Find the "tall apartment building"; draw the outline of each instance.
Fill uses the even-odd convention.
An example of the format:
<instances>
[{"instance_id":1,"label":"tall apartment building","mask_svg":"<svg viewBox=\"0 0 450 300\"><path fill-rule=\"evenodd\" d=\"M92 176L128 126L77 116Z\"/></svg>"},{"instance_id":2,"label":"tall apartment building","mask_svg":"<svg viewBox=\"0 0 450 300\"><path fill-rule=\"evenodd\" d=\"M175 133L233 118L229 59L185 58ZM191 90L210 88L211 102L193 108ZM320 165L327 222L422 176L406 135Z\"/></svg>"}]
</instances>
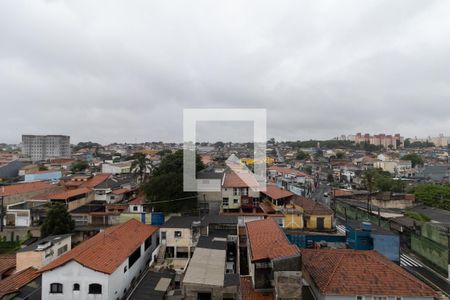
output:
<instances>
[{"instance_id":1,"label":"tall apartment building","mask_svg":"<svg viewBox=\"0 0 450 300\"><path fill-rule=\"evenodd\" d=\"M31 158L33 161L44 160L52 158L70 157L70 136L58 135L22 135L22 155Z\"/></svg>"},{"instance_id":2,"label":"tall apartment building","mask_svg":"<svg viewBox=\"0 0 450 300\"><path fill-rule=\"evenodd\" d=\"M363 135L361 133L357 133L354 137L354 140L356 144L362 143L366 143L378 146L382 146L385 148L389 148L396 149L399 147L403 147L404 143L404 139L400 134L390 135L383 134L373 135L367 134L367 133Z\"/></svg>"}]
</instances>

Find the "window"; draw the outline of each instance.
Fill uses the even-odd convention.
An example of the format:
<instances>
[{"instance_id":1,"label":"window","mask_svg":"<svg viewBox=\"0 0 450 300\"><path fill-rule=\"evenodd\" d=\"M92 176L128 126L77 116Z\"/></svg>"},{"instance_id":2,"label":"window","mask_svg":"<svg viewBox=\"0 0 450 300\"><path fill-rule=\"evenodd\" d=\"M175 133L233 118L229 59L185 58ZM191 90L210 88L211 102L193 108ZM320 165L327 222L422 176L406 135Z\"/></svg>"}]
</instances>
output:
<instances>
[{"instance_id":1,"label":"window","mask_svg":"<svg viewBox=\"0 0 450 300\"><path fill-rule=\"evenodd\" d=\"M138 211L138 207L137 206L133 206L133 211Z\"/></svg>"},{"instance_id":2,"label":"window","mask_svg":"<svg viewBox=\"0 0 450 300\"><path fill-rule=\"evenodd\" d=\"M161 239L164 240L166 239L166 233L167 232L163 231L161 233Z\"/></svg>"},{"instance_id":3,"label":"window","mask_svg":"<svg viewBox=\"0 0 450 300\"><path fill-rule=\"evenodd\" d=\"M127 271L127 266L125 266L124 269L124 273L128 272Z\"/></svg>"},{"instance_id":4,"label":"window","mask_svg":"<svg viewBox=\"0 0 450 300\"><path fill-rule=\"evenodd\" d=\"M182 236L182 232L180 231L176 231L175 230L174 235L176 238L180 238Z\"/></svg>"},{"instance_id":5,"label":"window","mask_svg":"<svg viewBox=\"0 0 450 300\"><path fill-rule=\"evenodd\" d=\"M152 236L149 236L145 241L144 246L144 250L146 250L151 246L152 242Z\"/></svg>"},{"instance_id":6,"label":"window","mask_svg":"<svg viewBox=\"0 0 450 300\"><path fill-rule=\"evenodd\" d=\"M59 248L57 251L57 255L59 256L67 251L68 247L69 246L65 245L64 246Z\"/></svg>"},{"instance_id":7,"label":"window","mask_svg":"<svg viewBox=\"0 0 450 300\"><path fill-rule=\"evenodd\" d=\"M137 260L138 260L141 255L141 250L140 245L129 257L129 267L130 269Z\"/></svg>"},{"instance_id":8,"label":"window","mask_svg":"<svg viewBox=\"0 0 450 300\"><path fill-rule=\"evenodd\" d=\"M364 296L356 296L356 300L364 300Z\"/></svg>"},{"instance_id":9,"label":"window","mask_svg":"<svg viewBox=\"0 0 450 300\"><path fill-rule=\"evenodd\" d=\"M54 283L50 284L50 293L63 293L63 285L59 283Z\"/></svg>"},{"instance_id":10,"label":"window","mask_svg":"<svg viewBox=\"0 0 450 300\"><path fill-rule=\"evenodd\" d=\"M80 291L80 285L77 283L76 282L73 286L73 291Z\"/></svg>"},{"instance_id":11,"label":"window","mask_svg":"<svg viewBox=\"0 0 450 300\"><path fill-rule=\"evenodd\" d=\"M234 201L234 204L236 204L238 203L238 199L234 199L233 203Z\"/></svg>"},{"instance_id":12,"label":"window","mask_svg":"<svg viewBox=\"0 0 450 300\"><path fill-rule=\"evenodd\" d=\"M387 297L381 296L373 296L372 299L375 300L387 300Z\"/></svg>"},{"instance_id":13,"label":"window","mask_svg":"<svg viewBox=\"0 0 450 300\"><path fill-rule=\"evenodd\" d=\"M229 202L229 198L223 198L223 206L228 206L229 205L228 200Z\"/></svg>"},{"instance_id":14,"label":"window","mask_svg":"<svg viewBox=\"0 0 450 300\"><path fill-rule=\"evenodd\" d=\"M396 300L402 300L402 297L396 297Z\"/></svg>"},{"instance_id":15,"label":"window","mask_svg":"<svg viewBox=\"0 0 450 300\"><path fill-rule=\"evenodd\" d=\"M102 294L102 286L100 284L94 283L95 284L90 284L89 287L89 292L87 293L92 294Z\"/></svg>"}]
</instances>

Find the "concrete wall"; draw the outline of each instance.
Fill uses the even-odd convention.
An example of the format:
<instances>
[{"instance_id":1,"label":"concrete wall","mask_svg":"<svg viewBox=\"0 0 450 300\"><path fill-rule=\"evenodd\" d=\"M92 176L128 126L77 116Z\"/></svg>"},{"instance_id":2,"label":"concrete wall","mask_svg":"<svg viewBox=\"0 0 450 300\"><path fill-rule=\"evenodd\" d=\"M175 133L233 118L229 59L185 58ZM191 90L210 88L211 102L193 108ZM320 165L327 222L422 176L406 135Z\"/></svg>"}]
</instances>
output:
<instances>
[{"instance_id":1,"label":"concrete wall","mask_svg":"<svg viewBox=\"0 0 450 300\"><path fill-rule=\"evenodd\" d=\"M19 271L27 268L32 266L38 268L42 267L46 265L60 256L66 252L63 252L58 256L58 249L63 248L61 247L67 246L67 251L71 251L71 236L67 237L67 238L60 240L56 243L50 248L44 251L36 251L16 252L16 270Z\"/></svg>"}]
</instances>

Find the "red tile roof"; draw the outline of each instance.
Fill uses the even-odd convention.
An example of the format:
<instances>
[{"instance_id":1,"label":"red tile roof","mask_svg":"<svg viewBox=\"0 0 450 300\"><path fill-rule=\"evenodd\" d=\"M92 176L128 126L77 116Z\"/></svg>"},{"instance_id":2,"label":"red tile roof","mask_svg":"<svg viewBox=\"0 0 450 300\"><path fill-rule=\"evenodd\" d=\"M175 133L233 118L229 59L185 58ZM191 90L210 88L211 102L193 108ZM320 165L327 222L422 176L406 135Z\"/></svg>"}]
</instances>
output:
<instances>
[{"instance_id":1,"label":"red tile roof","mask_svg":"<svg viewBox=\"0 0 450 300\"><path fill-rule=\"evenodd\" d=\"M246 223L248 240L250 245L251 255L251 262L267 259L272 259L285 256L292 256L300 253L298 247L295 245L290 244L284 233L279 226L274 220L269 218L269 219L248 222Z\"/></svg>"},{"instance_id":2,"label":"red tile roof","mask_svg":"<svg viewBox=\"0 0 450 300\"><path fill-rule=\"evenodd\" d=\"M91 189L87 188L77 188L79 189L68 190L51 194L48 197L49 199L54 200L66 200L72 197L77 196L84 194L87 194L91 192Z\"/></svg>"},{"instance_id":3,"label":"red tile roof","mask_svg":"<svg viewBox=\"0 0 450 300\"><path fill-rule=\"evenodd\" d=\"M39 271L43 272L51 270L61 266L71 261L75 261L84 266L94 270L108 274L112 274L129 255L150 236L158 230L158 227L150 225L143 224L133 218L125 223L113 226L108 228L89 239L65 254L59 257Z\"/></svg>"},{"instance_id":4,"label":"red tile roof","mask_svg":"<svg viewBox=\"0 0 450 300\"><path fill-rule=\"evenodd\" d=\"M0 298L8 294L16 292L21 288L35 279L41 275L35 268L31 267L26 269L12 275L0 281Z\"/></svg>"},{"instance_id":5,"label":"red tile roof","mask_svg":"<svg viewBox=\"0 0 450 300\"><path fill-rule=\"evenodd\" d=\"M231 171L224 174L224 178L223 180L222 187L227 188L238 188L253 187L257 187L258 183L254 177L254 173L244 171L239 173L239 176L236 172Z\"/></svg>"},{"instance_id":6,"label":"red tile roof","mask_svg":"<svg viewBox=\"0 0 450 300\"><path fill-rule=\"evenodd\" d=\"M93 188L100 184L106 180L112 175L108 173L99 173L94 176L86 181L80 186L82 187Z\"/></svg>"},{"instance_id":7,"label":"red tile roof","mask_svg":"<svg viewBox=\"0 0 450 300\"><path fill-rule=\"evenodd\" d=\"M267 191L261 191L261 193L262 193L274 200L285 198L292 197L294 194L289 191L285 190L273 185L267 185L266 190Z\"/></svg>"},{"instance_id":8,"label":"red tile roof","mask_svg":"<svg viewBox=\"0 0 450 300\"><path fill-rule=\"evenodd\" d=\"M10 196L18 194L31 192L33 191L45 189L55 186L47 182L41 181L35 181L37 182L23 183L6 186L0 187L0 195L5 196Z\"/></svg>"},{"instance_id":9,"label":"red tile roof","mask_svg":"<svg viewBox=\"0 0 450 300\"><path fill-rule=\"evenodd\" d=\"M137 205L142 205L146 203L145 199L146 199L145 195L144 193L140 193L136 198L128 202L128 204Z\"/></svg>"},{"instance_id":10,"label":"red tile roof","mask_svg":"<svg viewBox=\"0 0 450 300\"><path fill-rule=\"evenodd\" d=\"M129 189L125 188L118 188L120 189L116 189L111 192L116 195L124 194L130 191Z\"/></svg>"},{"instance_id":11,"label":"red tile roof","mask_svg":"<svg viewBox=\"0 0 450 300\"><path fill-rule=\"evenodd\" d=\"M407 272L397 265L387 259L382 255L375 251L342 249L322 249L318 250L314 249L304 249L301 251L304 268L307 272L316 286L322 294L329 295L343 295L352 296L356 295L395 296L412 297L416 296L429 297L435 297L438 295L431 288Z\"/></svg>"},{"instance_id":12,"label":"red tile roof","mask_svg":"<svg viewBox=\"0 0 450 300\"><path fill-rule=\"evenodd\" d=\"M244 277L240 277L240 286L242 298L242 300L273 300L274 296L272 292L258 292L253 289L251 277L250 276L246 276Z\"/></svg>"},{"instance_id":13,"label":"red tile roof","mask_svg":"<svg viewBox=\"0 0 450 300\"><path fill-rule=\"evenodd\" d=\"M308 198L301 196L295 196L293 199L293 203L303 208L305 213L305 214L312 215L333 215L333 211L320 203Z\"/></svg>"},{"instance_id":14,"label":"red tile roof","mask_svg":"<svg viewBox=\"0 0 450 300\"><path fill-rule=\"evenodd\" d=\"M0 255L0 274L2 274L13 269L15 269L16 263L16 259L15 255Z\"/></svg>"}]
</instances>

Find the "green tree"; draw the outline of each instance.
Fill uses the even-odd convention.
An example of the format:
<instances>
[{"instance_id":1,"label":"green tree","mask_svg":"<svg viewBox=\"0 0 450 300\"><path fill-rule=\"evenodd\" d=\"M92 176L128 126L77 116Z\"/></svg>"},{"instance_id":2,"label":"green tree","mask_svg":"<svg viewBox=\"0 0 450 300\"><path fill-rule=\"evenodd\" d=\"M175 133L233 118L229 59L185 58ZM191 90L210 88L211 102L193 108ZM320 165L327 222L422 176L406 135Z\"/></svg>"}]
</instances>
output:
<instances>
[{"instance_id":1,"label":"green tree","mask_svg":"<svg viewBox=\"0 0 450 300\"><path fill-rule=\"evenodd\" d=\"M412 165L413 169L414 168L417 166L422 166L424 162L423 158L419 155L415 153L411 153L406 155L401 158L403 160L407 160L411 161Z\"/></svg>"},{"instance_id":2,"label":"green tree","mask_svg":"<svg viewBox=\"0 0 450 300\"><path fill-rule=\"evenodd\" d=\"M85 170L85 169L89 167L89 166L88 162L80 160L76 160L76 161L72 163L71 170L74 173L80 172Z\"/></svg>"},{"instance_id":3,"label":"green tree","mask_svg":"<svg viewBox=\"0 0 450 300\"><path fill-rule=\"evenodd\" d=\"M421 185L416 186L415 191L415 195L417 200L422 202L427 205L447 210L450 210L450 185L421 184Z\"/></svg>"},{"instance_id":4,"label":"green tree","mask_svg":"<svg viewBox=\"0 0 450 300\"><path fill-rule=\"evenodd\" d=\"M345 153L341 151L338 151L336 154L336 158L339 159L344 159L345 157Z\"/></svg>"},{"instance_id":5,"label":"green tree","mask_svg":"<svg viewBox=\"0 0 450 300\"><path fill-rule=\"evenodd\" d=\"M149 174L153 171L154 167L152 161L148 158L147 158L145 154L138 152L140 153L135 153L133 156L133 161L131 165L131 171L136 174L137 174L139 178L141 183L146 181Z\"/></svg>"},{"instance_id":6,"label":"green tree","mask_svg":"<svg viewBox=\"0 0 450 300\"><path fill-rule=\"evenodd\" d=\"M57 203L49 204L49 208L47 212L47 216L44 222L41 227L41 237L45 237L51 235L56 235L70 233L74 231L75 224L67 210L66 206L62 204Z\"/></svg>"},{"instance_id":7,"label":"green tree","mask_svg":"<svg viewBox=\"0 0 450 300\"><path fill-rule=\"evenodd\" d=\"M179 150L174 153L167 155L162 159L161 163L154 171L153 175L142 187L148 201L148 202L155 210L167 213L174 212L190 212L195 211L197 202L196 196L196 192L184 192L183 187L183 150ZM205 168L198 155L197 154L196 161L196 170L197 172ZM175 200L181 198L188 198L181 200Z\"/></svg>"},{"instance_id":8,"label":"green tree","mask_svg":"<svg viewBox=\"0 0 450 300\"><path fill-rule=\"evenodd\" d=\"M297 161L298 160L302 160L307 159L309 158L309 154L301 150L299 150L296 156Z\"/></svg>"}]
</instances>

